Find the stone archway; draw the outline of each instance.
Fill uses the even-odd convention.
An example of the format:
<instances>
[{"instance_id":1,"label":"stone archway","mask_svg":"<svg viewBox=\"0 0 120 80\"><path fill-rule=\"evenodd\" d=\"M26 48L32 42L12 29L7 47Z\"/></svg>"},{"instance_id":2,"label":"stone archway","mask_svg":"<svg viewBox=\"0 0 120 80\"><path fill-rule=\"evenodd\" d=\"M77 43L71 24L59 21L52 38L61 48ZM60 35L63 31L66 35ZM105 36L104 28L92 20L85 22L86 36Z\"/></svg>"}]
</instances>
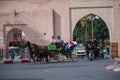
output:
<instances>
[{"instance_id":1,"label":"stone archway","mask_svg":"<svg viewBox=\"0 0 120 80\"><path fill-rule=\"evenodd\" d=\"M80 19L79 18L79 22L78 20L75 26L73 33L72 31L73 36L73 40L76 40L78 44L82 44L80 43L85 44L86 44L87 41L92 40L92 41L97 40L98 44L98 47L103 48L107 48L105 49L109 48L110 44L109 38L110 40L109 35L109 31L107 26L103 19L98 16L94 14L86 14L88 15L84 16Z\"/></svg>"},{"instance_id":2,"label":"stone archway","mask_svg":"<svg viewBox=\"0 0 120 80\"><path fill-rule=\"evenodd\" d=\"M113 13L113 7L111 6L107 7L74 7L70 8L70 37L72 41L72 33L78 20L82 18L82 17L87 15L90 14L94 14L100 17L101 19L102 17L102 19L106 24L108 28L109 32L110 40L111 43L113 43L117 40L115 40L115 36L113 26L114 26L113 21L113 16L114 18ZM119 51L118 50L114 52L118 53L117 54L118 56L119 54L118 55ZM117 57L116 55L115 57ZM112 55L112 52L111 53Z\"/></svg>"},{"instance_id":3,"label":"stone archway","mask_svg":"<svg viewBox=\"0 0 120 80\"><path fill-rule=\"evenodd\" d=\"M8 55L9 51L8 53L9 49L10 46L16 47L20 46L19 45L22 41L22 29L23 31L22 27L26 26L26 24L5 24L3 27L4 31L3 29L4 37L5 51L6 51L4 55L3 56L4 59L8 59L9 57Z\"/></svg>"},{"instance_id":4,"label":"stone archway","mask_svg":"<svg viewBox=\"0 0 120 80\"><path fill-rule=\"evenodd\" d=\"M112 36L113 38L112 34L113 30L112 31L113 23L113 19L112 21L113 17L112 15L113 15L112 7L110 8L106 8L100 9L102 8L98 9L100 8L76 8L78 9L74 8L71 8L70 11L70 21L71 25L70 23L71 29L71 41L72 39L72 33L76 24L78 20L82 18L82 17L87 15L90 14L94 14L98 16L103 19L103 20L106 24L108 27L108 29L110 33L110 39L111 43L113 40ZM108 13L110 14L107 14Z\"/></svg>"},{"instance_id":5,"label":"stone archway","mask_svg":"<svg viewBox=\"0 0 120 80\"><path fill-rule=\"evenodd\" d=\"M8 34L14 30L17 33L23 30L22 28L28 25L27 24L6 24L3 27L4 30L3 30L3 33L4 33L4 44L7 44L7 41L8 40L7 37L9 37L9 35ZM13 37L11 38L11 40L14 40ZM11 35L12 36L12 35ZM15 36L16 36L16 35Z\"/></svg>"},{"instance_id":6,"label":"stone archway","mask_svg":"<svg viewBox=\"0 0 120 80\"><path fill-rule=\"evenodd\" d=\"M21 30L17 28L14 28L10 30L7 34L6 39L8 40L6 40L9 46L18 46L19 44L17 43L21 43L22 39L22 30Z\"/></svg>"}]
</instances>

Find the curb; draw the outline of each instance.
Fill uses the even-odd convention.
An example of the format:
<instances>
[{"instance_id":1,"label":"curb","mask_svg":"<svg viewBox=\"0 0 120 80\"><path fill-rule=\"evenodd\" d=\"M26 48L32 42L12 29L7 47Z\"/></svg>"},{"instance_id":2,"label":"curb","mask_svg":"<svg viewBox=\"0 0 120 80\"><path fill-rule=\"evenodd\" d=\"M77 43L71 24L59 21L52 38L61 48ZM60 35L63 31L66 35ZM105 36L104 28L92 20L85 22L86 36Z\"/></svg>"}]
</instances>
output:
<instances>
[{"instance_id":1,"label":"curb","mask_svg":"<svg viewBox=\"0 0 120 80\"><path fill-rule=\"evenodd\" d=\"M0 62L2 65L2 63L4 64L8 64L21 63L30 63L29 59L16 60L6 59Z\"/></svg>"},{"instance_id":2,"label":"curb","mask_svg":"<svg viewBox=\"0 0 120 80\"><path fill-rule=\"evenodd\" d=\"M4 60L4 64L13 64L13 60Z\"/></svg>"}]
</instances>

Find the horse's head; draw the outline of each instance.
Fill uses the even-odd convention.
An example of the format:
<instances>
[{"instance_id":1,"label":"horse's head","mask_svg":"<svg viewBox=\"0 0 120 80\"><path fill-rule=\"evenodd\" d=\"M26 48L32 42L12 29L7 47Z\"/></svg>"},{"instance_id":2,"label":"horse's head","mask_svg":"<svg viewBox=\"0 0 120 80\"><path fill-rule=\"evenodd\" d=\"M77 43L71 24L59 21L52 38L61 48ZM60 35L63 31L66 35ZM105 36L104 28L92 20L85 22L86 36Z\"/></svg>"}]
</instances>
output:
<instances>
[{"instance_id":1,"label":"horse's head","mask_svg":"<svg viewBox=\"0 0 120 80\"><path fill-rule=\"evenodd\" d=\"M26 41L26 46L30 47L31 44L30 41Z\"/></svg>"}]
</instances>

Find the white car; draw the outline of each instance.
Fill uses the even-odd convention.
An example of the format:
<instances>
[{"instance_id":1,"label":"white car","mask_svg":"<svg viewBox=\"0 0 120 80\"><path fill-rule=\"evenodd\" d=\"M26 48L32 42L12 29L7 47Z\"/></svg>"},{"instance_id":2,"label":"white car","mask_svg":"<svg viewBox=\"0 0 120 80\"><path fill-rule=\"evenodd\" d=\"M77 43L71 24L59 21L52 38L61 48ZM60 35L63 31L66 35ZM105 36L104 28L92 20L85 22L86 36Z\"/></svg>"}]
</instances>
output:
<instances>
[{"instance_id":1,"label":"white car","mask_svg":"<svg viewBox=\"0 0 120 80\"><path fill-rule=\"evenodd\" d=\"M81 57L86 56L85 46L83 44L79 44L74 48L74 52L79 56L83 56Z\"/></svg>"}]
</instances>

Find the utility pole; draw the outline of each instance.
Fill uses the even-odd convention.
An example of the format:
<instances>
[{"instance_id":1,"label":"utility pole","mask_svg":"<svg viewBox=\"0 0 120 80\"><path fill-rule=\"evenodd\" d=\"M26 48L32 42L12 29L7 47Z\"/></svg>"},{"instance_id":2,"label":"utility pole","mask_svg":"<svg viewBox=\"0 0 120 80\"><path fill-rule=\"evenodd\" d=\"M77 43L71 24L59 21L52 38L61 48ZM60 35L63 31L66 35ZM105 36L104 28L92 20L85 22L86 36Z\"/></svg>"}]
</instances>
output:
<instances>
[{"instance_id":1,"label":"utility pole","mask_svg":"<svg viewBox=\"0 0 120 80\"><path fill-rule=\"evenodd\" d=\"M91 15L91 20L92 32L92 43L94 40L94 36L93 25L93 21L94 19L92 13Z\"/></svg>"}]
</instances>

